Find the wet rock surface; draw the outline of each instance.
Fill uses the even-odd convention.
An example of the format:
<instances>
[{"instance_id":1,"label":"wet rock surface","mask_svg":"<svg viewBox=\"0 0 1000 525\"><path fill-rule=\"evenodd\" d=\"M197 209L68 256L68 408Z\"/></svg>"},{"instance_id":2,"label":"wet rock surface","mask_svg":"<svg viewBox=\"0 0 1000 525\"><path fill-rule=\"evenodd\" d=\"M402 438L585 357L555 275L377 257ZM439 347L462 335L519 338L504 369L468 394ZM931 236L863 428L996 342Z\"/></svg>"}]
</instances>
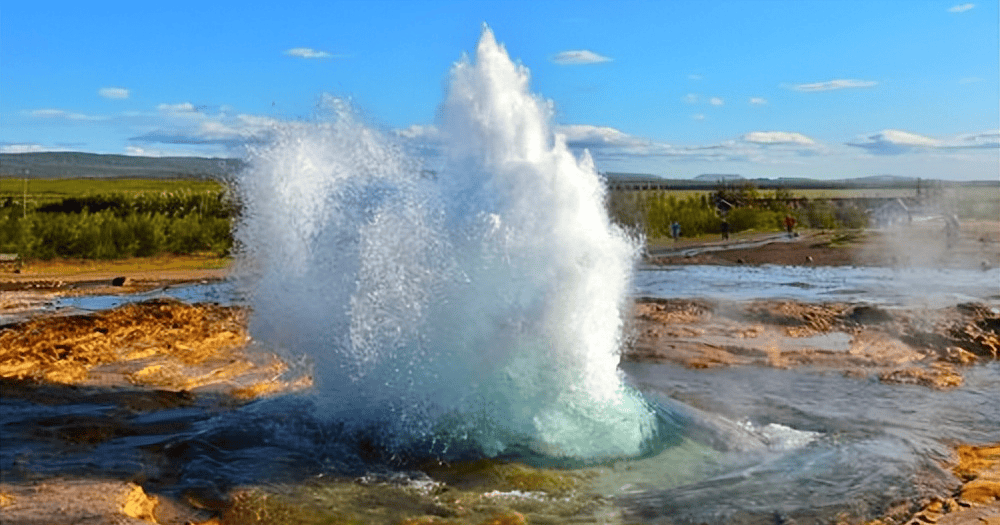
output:
<instances>
[{"instance_id":1,"label":"wet rock surface","mask_svg":"<svg viewBox=\"0 0 1000 525\"><path fill-rule=\"evenodd\" d=\"M239 393L239 389L261 390L261 377L277 375L284 371L284 365L275 356L262 356L242 351L249 341L243 309L212 304L188 304L172 299L154 299L92 314L44 316L0 327L0 378L6 382L57 384L99 387L149 387L178 391L185 391L215 385Z\"/></svg>"},{"instance_id":2,"label":"wet rock surface","mask_svg":"<svg viewBox=\"0 0 1000 525\"><path fill-rule=\"evenodd\" d=\"M911 310L839 303L808 304L791 301L758 301L747 303L730 303L682 300L640 299L635 306L631 343L623 352L623 360L641 362L670 362L693 368L736 366L806 367L837 371L859 378L873 376L884 382L948 389L962 384L962 367L999 359L1000 351L999 311L982 304L966 304L935 310Z\"/></svg>"}]
</instances>

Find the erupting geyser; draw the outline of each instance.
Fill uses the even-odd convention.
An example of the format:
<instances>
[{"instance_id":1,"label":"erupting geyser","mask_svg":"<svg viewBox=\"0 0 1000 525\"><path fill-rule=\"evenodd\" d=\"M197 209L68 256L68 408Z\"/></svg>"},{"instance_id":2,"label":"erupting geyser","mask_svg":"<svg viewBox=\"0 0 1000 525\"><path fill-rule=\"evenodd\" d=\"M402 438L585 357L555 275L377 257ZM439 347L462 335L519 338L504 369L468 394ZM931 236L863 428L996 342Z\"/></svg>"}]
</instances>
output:
<instances>
[{"instance_id":1,"label":"erupting geyser","mask_svg":"<svg viewBox=\"0 0 1000 525\"><path fill-rule=\"evenodd\" d=\"M275 140L252 153L240 187L247 211L238 231L251 287L254 314L250 327L256 338L294 353L307 353L313 363L319 411L349 428L367 432L375 430L387 446L438 454L538 454L579 459L640 455L656 440L657 417L639 394L624 384L617 368L626 296L637 246L609 220L603 206L604 190L589 156L575 157L550 126L550 104L529 92L528 69L514 64L485 27L473 60L464 57L452 68L449 91L440 111L440 167L430 170L395 139L357 121L344 105L333 100L333 117L322 123L288 123L275 130Z\"/></svg>"}]
</instances>

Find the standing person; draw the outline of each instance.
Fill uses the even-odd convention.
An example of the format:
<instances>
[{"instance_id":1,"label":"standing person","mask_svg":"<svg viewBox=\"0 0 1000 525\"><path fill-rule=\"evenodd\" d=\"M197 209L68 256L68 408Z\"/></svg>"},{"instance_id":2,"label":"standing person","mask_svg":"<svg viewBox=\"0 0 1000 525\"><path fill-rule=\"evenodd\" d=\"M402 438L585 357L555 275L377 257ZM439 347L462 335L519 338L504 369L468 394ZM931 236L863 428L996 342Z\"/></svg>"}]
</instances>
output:
<instances>
[{"instance_id":1,"label":"standing person","mask_svg":"<svg viewBox=\"0 0 1000 525\"><path fill-rule=\"evenodd\" d=\"M785 227L789 237L793 237L793 232L796 221L794 217L789 214L787 214L784 220Z\"/></svg>"},{"instance_id":2,"label":"standing person","mask_svg":"<svg viewBox=\"0 0 1000 525\"><path fill-rule=\"evenodd\" d=\"M960 224L957 215L954 214L946 216L945 232L946 234L946 243L948 250L954 247L958 240L960 235Z\"/></svg>"},{"instance_id":3,"label":"standing person","mask_svg":"<svg viewBox=\"0 0 1000 525\"><path fill-rule=\"evenodd\" d=\"M723 216L722 220L721 227L722 240L729 240L730 229L730 225L727 218Z\"/></svg>"},{"instance_id":4,"label":"standing person","mask_svg":"<svg viewBox=\"0 0 1000 525\"><path fill-rule=\"evenodd\" d=\"M681 229L680 225L677 221L673 221L670 227L672 237L675 242L679 239Z\"/></svg>"}]
</instances>

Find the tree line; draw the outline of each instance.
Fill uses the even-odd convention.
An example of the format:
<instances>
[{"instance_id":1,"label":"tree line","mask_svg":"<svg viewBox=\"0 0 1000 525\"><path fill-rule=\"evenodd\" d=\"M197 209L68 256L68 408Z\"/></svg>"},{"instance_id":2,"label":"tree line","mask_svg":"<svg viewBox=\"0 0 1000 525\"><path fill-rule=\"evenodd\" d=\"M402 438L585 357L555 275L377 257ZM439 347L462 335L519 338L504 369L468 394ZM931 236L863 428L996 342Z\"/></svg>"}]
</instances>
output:
<instances>
[{"instance_id":1,"label":"tree line","mask_svg":"<svg viewBox=\"0 0 1000 525\"><path fill-rule=\"evenodd\" d=\"M210 253L221 256L228 255L233 247L231 224L240 211L226 189L200 192L184 191L133 194L109 193L68 197L41 204L26 204L10 197L0 200L0 253L17 253L24 260L62 258L113 259L150 256L167 253L178 254Z\"/></svg>"},{"instance_id":2,"label":"tree line","mask_svg":"<svg viewBox=\"0 0 1000 525\"><path fill-rule=\"evenodd\" d=\"M609 192L607 199L608 212L613 220L628 230L648 238L670 237L670 227L673 222L679 223L683 237L723 233L723 221L728 222L730 233L753 230L758 231L777 231L783 228L785 217L790 215L803 227L822 229L861 228L867 226L868 218L864 210L854 206L835 207L827 199L813 199L795 198L790 190L780 188L764 193L749 181L736 184L720 185L713 191L700 194L680 194L668 190L616 191Z\"/></svg>"}]
</instances>

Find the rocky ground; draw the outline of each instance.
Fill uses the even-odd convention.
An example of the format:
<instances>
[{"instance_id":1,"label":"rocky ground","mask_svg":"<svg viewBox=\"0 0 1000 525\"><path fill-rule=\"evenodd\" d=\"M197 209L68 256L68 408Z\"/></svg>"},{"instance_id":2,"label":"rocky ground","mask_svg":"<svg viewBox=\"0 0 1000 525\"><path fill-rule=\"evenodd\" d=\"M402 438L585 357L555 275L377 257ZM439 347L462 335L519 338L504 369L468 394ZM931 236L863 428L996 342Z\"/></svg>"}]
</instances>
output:
<instances>
[{"instance_id":1,"label":"rocky ground","mask_svg":"<svg viewBox=\"0 0 1000 525\"><path fill-rule=\"evenodd\" d=\"M884 382L916 384L938 389L947 389L962 385L962 368L1000 358L1000 314L987 306L969 303L934 311L889 310L873 306L835 303L807 304L790 301L762 301L747 303L717 303L705 301L645 299L637 301L633 318L633 341L622 357L627 361L670 362L693 368L732 366L806 367L833 370L854 376L876 376Z\"/></svg>"},{"instance_id":2,"label":"rocky ground","mask_svg":"<svg viewBox=\"0 0 1000 525\"><path fill-rule=\"evenodd\" d=\"M81 417L49 422L38 437L74 448L122 436L163 431L129 424L129 415L184 406L214 404L222 408L281 391L309 387L310 377L290 374L278 356L249 350L244 309L160 299L90 314L40 313L39 307L57 294L130 293L180 283L225 278L226 269L151 269L140 263L131 268L26 267L19 273L0 273L0 335L0 394L7 399L28 399L43 405L86 401L118 407L114 416L100 419ZM964 369L999 357L1000 314L983 304L965 304L927 312L837 303L809 304L781 300L740 303L653 299L637 301L629 330L632 339L622 359L673 363L693 368L751 366L823 368L854 376L876 377L881 381L949 390L961 384ZM577 481L571 475L514 465L487 463L427 469L433 479L424 494L416 496L388 482L350 480L320 487L252 488L227 494L191 493L175 499L150 491L142 479L50 478L14 481L0 478L0 524L366 523L526 523L532 503L526 500L517 505L488 498L496 491L537 491L563 502L566 520L595 515L605 503L566 496ZM1000 223L965 224L960 245L944 250L934 225L924 225L904 236L891 232L804 232L792 242L767 242L754 248L727 247L716 241L688 242L651 252L650 262L666 264L891 264L1000 265ZM885 516L878 524L935 523L951 525L1000 524L1000 443L958 445L950 467L964 484L955 494L925 502L918 513L908 510ZM323 511L345 499L370 502L380 513L336 517ZM466 486L489 478L487 487Z\"/></svg>"}]
</instances>

